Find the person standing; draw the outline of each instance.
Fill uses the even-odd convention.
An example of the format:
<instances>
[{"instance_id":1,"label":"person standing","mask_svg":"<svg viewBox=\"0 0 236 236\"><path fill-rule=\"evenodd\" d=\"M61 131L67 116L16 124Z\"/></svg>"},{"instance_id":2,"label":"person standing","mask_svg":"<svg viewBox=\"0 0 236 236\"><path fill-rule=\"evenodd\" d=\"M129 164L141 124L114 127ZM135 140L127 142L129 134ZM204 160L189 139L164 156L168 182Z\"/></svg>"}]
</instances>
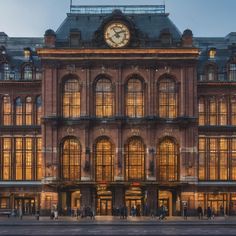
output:
<instances>
[{"instance_id":1,"label":"person standing","mask_svg":"<svg viewBox=\"0 0 236 236\"><path fill-rule=\"evenodd\" d=\"M203 216L203 211L201 206L199 205L197 209L199 220L201 220Z\"/></svg>"},{"instance_id":2,"label":"person standing","mask_svg":"<svg viewBox=\"0 0 236 236\"><path fill-rule=\"evenodd\" d=\"M184 206L183 213L184 211L184 219L187 220L187 206Z\"/></svg>"},{"instance_id":3,"label":"person standing","mask_svg":"<svg viewBox=\"0 0 236 236\"><path fill-rule=\"evenodd\" d=\"M19 218L22 220L23 219L23 215L22 206L20 206L19 209Z\"/></svg>"}]
</instances>

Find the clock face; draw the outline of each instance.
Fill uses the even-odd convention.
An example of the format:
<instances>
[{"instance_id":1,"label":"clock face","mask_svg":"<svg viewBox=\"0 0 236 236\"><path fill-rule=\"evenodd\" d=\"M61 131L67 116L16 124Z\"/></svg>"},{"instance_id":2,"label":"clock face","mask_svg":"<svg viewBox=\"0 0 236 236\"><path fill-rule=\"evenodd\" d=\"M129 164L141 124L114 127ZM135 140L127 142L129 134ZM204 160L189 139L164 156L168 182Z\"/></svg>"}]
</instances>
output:
<instances>
[{"instance_id":1,"label":"clock face","mask_svg":"<svg viewBox=\"0 0 236 236\"><path fill-rule=\"evenodd\" d=\"M104 33L104 38L107 44L111 47L116 48L120 48L125 46L129 43L130 39L130 32L128 28L125 24L118 22L114 22L106 26Z\"/></svg>"}]
</instances>

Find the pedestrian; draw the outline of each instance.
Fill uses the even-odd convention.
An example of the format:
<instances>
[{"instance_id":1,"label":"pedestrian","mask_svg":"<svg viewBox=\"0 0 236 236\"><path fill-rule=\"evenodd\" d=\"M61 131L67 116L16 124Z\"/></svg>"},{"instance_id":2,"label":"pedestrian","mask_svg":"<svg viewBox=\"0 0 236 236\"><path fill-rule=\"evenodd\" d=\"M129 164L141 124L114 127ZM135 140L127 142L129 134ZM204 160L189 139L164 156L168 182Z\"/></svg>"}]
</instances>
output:
<instances>
[{"instance_id":1,"label":"pedestrian","mask_svg":"<svg viewBox=\"0 0 236 236\"><path fill-rule=\"evenodd\" d=\"M220 215L223 216L225 215L224 210L224 208L222 204L220 207Z\"/></svg>"},{"instance_id":2,"label":"pedestrian","mask_svg":"<svg viewBox=\"0 0 236 236\"><path fill-rule=\"evenodd\" d=\"M23 219L23 215L22 206L20 206L19 209L19 218L22 220Z\"/></svg>"},{"instance_id":3,"label":"pedestrian","mask_svg":"<svg viewBox=\"0 0 236 236\"><path fill-rule=\"evenodd\" d=\"M199 220L201 220L203 216L203 211L201 206L199 205L197 209L197 213L198 213Z\"/></svg>"},{"instance_id":4,"label":"pedestrian","mask_svg":"<svg viewBox=\"0 0 236 236\"><path fill-rule=\"evenodd\" d=\"M124 207L124 219L127 219L128 211L128 209L126 205Z\"/></svg>"},{"instance_id":5,"label":"pedestrian","mask_svg":"<svg viewBox=\"0 0 236 236\"><path fill-rule=\"evenodd\" d=\"M36 215L36 220L39 220L40 215L40 211L38 210L36 210L36 214L35 217Z\"/></svg>"},{"instance_id":6,"label":"pedestrian","mask_svg":"<svg viewBox=\"0 0 236 236\"><path fill-rule=\"evenodd\" d=\"M183 213L184 211L184 219L187 220L187 206L184 206Z\"/></svg>"},{"instance_id":7,"label":"pedestrian","mask_svg":"<svg viewBox=\"0 0 236 236\"><path fill-rule=\"evenodd\" d=\"M212 211L210 206L208 206L207 211L207 218L208 220L211 219L212 215Z\"/></svg>"}]
</instances>

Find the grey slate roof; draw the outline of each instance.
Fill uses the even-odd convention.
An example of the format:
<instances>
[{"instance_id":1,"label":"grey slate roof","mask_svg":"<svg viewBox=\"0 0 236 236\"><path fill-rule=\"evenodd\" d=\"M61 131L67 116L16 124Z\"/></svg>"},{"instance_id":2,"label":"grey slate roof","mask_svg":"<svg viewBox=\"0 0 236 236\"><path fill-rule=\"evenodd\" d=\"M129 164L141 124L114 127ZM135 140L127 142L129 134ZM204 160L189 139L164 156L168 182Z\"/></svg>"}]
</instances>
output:
<instances>
[{"instance_id":1,"label":"grey slate roof","mask_svg":"<svg viewBox=\"0 0 236 236\"><path fill-rule=\"evenodd\" d=\"M69 13L64 21L61 25L56 32L57 40L60 41L67 41L69 37L70 29L78 29L81 33L81 37L82 41L86 41L89 42L93 40L94 34L99 28L104 20L111 15L105 14L73 14ZM182 34L170 19L169 20L168 14L126 14L125 17L129 18L134 23L135 27L141 31L145 36L152 40L157 40L160 35L160 32L164 29L168 28L172 36L174 41L180 41Z\"/></svg>"}]
</instances>

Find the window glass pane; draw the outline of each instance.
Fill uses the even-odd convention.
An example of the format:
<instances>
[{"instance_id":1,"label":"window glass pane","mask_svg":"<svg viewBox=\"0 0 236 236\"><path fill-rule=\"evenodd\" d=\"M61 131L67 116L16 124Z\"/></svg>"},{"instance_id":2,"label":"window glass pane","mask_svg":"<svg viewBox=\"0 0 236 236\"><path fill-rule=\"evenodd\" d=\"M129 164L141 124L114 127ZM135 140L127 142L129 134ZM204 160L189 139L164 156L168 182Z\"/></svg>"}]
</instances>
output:
<instances>
[{"instance_id":1,"label":"window glass pane","mask_svg":"<svg viewBox=\"0 0 236 236\"><path fill-rule=\"evenodd\" d=\"M12 125L12 110L10 98L9 96L4 96L3 99L3 125Z\"/></svg>"}]
</instances>

